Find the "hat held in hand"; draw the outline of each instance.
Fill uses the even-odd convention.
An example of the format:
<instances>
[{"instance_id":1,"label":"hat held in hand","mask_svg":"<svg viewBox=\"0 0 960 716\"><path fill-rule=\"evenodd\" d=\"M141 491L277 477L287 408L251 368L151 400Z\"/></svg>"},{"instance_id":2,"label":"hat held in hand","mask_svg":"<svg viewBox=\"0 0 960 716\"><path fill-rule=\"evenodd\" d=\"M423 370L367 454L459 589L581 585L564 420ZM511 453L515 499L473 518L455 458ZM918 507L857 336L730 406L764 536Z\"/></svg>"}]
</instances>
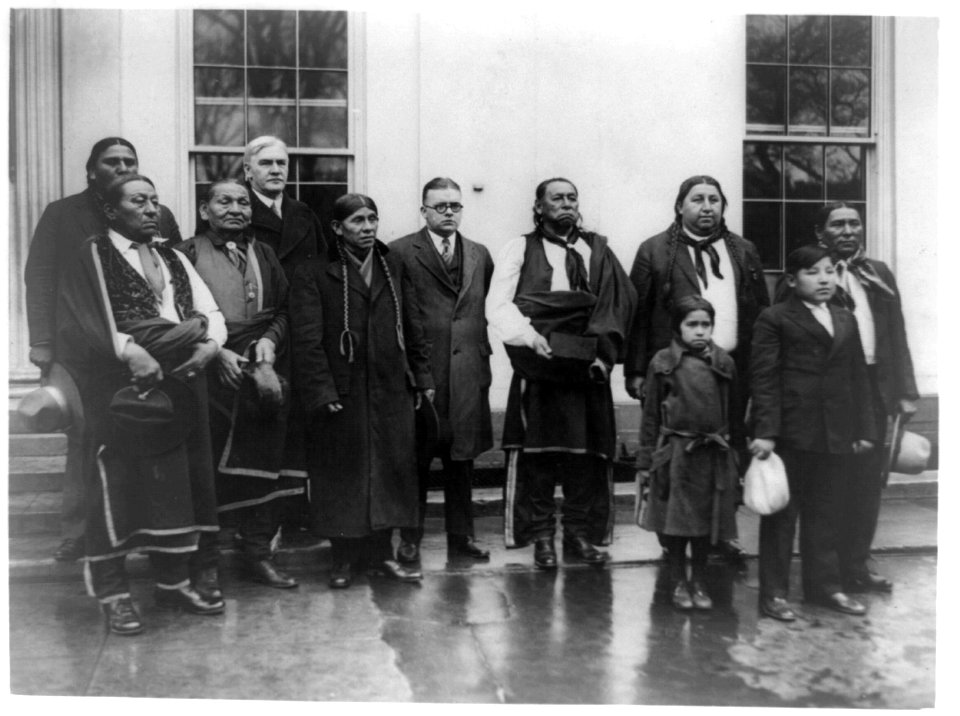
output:
<instances>
[{"instance_id":1,"label":"hat held in hand","mask_svg":"<svg viewBox=\"0 0 960 716\"><path fill-rule=\"evenodd\" d=\"M77 388L69 373L58 363L53 363L48 372L41 377L41 387L25 395L18 404L17 411L30 432L43 433L62 431L83 418L82 406Z\"/></svg>"},{"instance_id":2,"label":"hat held in hand","mask_svg":"<svg viewBox=\"0 0 960 716\"><path fill-rule=\"evenodd\" d=\"M196 423L197 399L191 387L168 375L159 385L143 390L131 385L120 388L113 395L108 408L110 423L104 442L109 447L139 456L159 455L175 448L184 442Z\"/></svg>"}]
</instances>

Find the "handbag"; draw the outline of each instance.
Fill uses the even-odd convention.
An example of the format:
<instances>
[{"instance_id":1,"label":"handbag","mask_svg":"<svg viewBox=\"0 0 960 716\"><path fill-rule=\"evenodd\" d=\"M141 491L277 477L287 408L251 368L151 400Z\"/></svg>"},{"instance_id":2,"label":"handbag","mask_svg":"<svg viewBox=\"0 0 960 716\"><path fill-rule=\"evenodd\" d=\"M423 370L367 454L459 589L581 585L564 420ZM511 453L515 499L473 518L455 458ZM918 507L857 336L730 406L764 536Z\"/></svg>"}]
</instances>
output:
<instances>
[{"instance_id":1,"label":"handbag","mask_svg":"<svg viewBox=\"0 0 960 716\"><path fill-rule=\"evenodd\" d=\"M775 453L771 453L766 459L753 458L744 477L744 491L743 500L745 505L754 512L763 516L771 515L785 508L790 501L790 494L785 467L779 456Z\"/></svg>"}]
</instances>

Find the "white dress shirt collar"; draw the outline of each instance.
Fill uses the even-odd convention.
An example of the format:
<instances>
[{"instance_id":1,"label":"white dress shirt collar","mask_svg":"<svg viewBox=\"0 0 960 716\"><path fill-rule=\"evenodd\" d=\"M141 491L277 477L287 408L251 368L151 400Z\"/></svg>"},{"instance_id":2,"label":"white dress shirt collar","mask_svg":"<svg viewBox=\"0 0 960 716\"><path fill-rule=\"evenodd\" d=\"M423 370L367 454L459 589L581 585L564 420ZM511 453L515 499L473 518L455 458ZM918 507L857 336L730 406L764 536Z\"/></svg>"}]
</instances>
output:
<instances>
[{"instance_id":1,"label":"white dress shirt collar","mask_svg":"<svg viewBox=\"0 0 960 716\"><path fill-rule=\"evenodd\" d=\"M251 187L251 189L258 198L270 211L275 213L279 212L282 219L282 206L283 196L282 192L276 199L272 199L256 190ZM274 208L275 204L277 208L275 212L274 212Z\"/></svg>"}]
</instances>

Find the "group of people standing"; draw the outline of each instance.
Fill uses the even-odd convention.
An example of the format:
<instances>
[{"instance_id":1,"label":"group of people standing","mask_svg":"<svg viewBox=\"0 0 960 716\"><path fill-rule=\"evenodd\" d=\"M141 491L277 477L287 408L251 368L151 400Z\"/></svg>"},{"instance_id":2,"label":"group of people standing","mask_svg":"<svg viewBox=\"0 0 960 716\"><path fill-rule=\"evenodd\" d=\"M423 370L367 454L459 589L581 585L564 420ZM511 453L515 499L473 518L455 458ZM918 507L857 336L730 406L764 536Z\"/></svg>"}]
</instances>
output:
<instances>
[{"instance_id":1,"label":"group of people standing","mask_svg":"<svg viewBox=\"0 0 960 716\"><path fill-rule=\"evenodd\" d=\"M865 609L845 592L891 586L866 566L881 490L877 443L888 413L915 410L916 393L895 282L885 265L863 258L862 228L855 208L828 206L815 232L823 247L807 246L787 258L786 301L771 308L757 249L724 226L725 198L717 180L699 175L681 184L670 229L642 243L628 276L602 236L582 228L576 185L564 178L547 179L535 189L532 231L506 244L497 258L458 231L464 207L459 186L449 178L434 178L422 188L423 229L388 244L378 240L379 211L371 197L347 193L333 203L328 234L308 207L285 194L289 158L282 140L260 136L244 148L244 179L215 180L198 203L202 227L186 242L126 139L109 137L94 145L87 167L88 189L49 206L37 226L25 272L32 359L46 377L58 363L77 387L64 490L64 537L56 559L84 559L88 583L114 633L135 635L144 629L123 568L127 554L146 552L155 568L156 604L197 614L223 613L217 541L220 517L234 511L248 575L281 590L298 585L272 561L284 498L308 495L314 531L331 542L330 588L347 588L358 571L416 583L431 463L442 462L448 550L466 558L486 561L490 553L475 540L471 496L473 460L494 446L488 397L491 378L488 327L504 343L513 368L502 440L506 467L504 536L507 547L533 546L534 565L556 570L554 486L563 485L562 546L569 557L602 567L614 522L612 467L617 436L610 381L616 363L623 363L627 392L643 402L638 478L644 488L641 525L657 533L673 574L673 603L680 609L711 607L702 572L710 546L737 543L735 512L747 448L760 459L776 448L788 463L792 497L787 511L762 519L760 611L779 620L795 618L785 598L794 524L800 514L805 596L853 614ZM689 543L693 576L685 572Z\"/></svg>"}]
</instances>

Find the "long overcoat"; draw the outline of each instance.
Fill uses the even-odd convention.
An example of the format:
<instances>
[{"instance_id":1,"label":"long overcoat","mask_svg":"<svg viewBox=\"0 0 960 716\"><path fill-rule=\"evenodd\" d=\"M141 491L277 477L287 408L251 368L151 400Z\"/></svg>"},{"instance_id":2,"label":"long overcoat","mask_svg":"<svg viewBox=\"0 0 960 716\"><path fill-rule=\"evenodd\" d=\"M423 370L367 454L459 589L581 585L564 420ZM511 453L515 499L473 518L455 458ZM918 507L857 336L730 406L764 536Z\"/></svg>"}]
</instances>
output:
<instances>
[{"instance_id":1,"label":"long overcoat","mask_svg":"<svg viewBox=\"0 0 960 716\"><path fill-rule=\"evenodd\" d=\"M646 384L647 395L643 408L638 468L652 472L648 504L641 524L645 529L676 536L697 536L710 535L722 540L736 537L735 513L738 477L736 450L743 437L739 426L736 369L729 355L714 345L707 357L694 355L675 341L671 346L658 352L650 364Z\"/></svg>"},{"instance_id":2,"label":"long overcoat","mask_svg":"<svg viewBox=\"0 0 960 716\"><path fill-rule=\"evenodd\" d=\"M414 418L415 390L433 388L422 328L417 322L414 289L400 257L378 241L376 247L389 269L389 279L378 256L373 257L371 284L368 288L349 257L342 261L334 243L323 257L306 262L297 269L291 291L290 310L296 383L309 420L308 464L315 529L324 537L353 538L366 536L376 529L418 526L418 488L414 447ZM325 406L339 400L343 410L330 414ZM402 338L398 335L398 313L402 327Z\"/></svg>"},{"instance_id":3,"label":"long overcoat","mask_svg":"<svg viewBox=\"0 0 960 716\"><path fill-rule=\"evenodd\" d=\"M250 189L252 210L251 229L256 239L271 248L277 256L288 280L292 283L292 279L298 265L308 260L322 255L326 248L326 244L321 224L314 212L304 203L284 193L281 206L282 219L274 214Z\"/></svg>"},{"instance_id":4,"label":"long overcoat","mask_svg":"<svg viewBox=\"0 0 960 716\"><path fill-rule=\"evenodd\" d=\"M420 231L391 242L390 248L401 256L414 284L419 308L419 315L430 350L430 366L436 389L434 404L439 419L441 437L450 442L450 457L455 460L472 459L493 446L491 418L488 396L491 382L490 356L491 352L485 315L485 301L493 270L493 261L487 248L458 234L461 254L460 286L453 282L425 227Z\"/></svg>"}]
</instances>

